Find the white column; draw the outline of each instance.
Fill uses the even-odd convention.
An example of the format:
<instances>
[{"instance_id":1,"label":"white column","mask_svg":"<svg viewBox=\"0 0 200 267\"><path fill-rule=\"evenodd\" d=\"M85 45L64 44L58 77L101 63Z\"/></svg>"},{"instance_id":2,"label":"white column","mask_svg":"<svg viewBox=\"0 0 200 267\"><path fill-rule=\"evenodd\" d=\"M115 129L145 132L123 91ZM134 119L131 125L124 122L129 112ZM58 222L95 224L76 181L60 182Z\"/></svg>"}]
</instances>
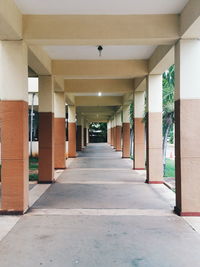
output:
<instances>
[{"instance_id":1,"label":"white column","mask_svg":"<svg viewBox=\"0 0 200 267\"><path fill-rule=\"evenodd\" d=\"M28 74L27 47L24 41L0 41L0 107L1 129L1 166L2 164L1 173L1 214L22 214L28 209L28 127Z\"/></svg>"},{"instance_id":2,"label":"white column","mask_svg":"<svg viewBox=\"0 0 200 267\"><path fill-rule=\"evenodd\" d=\"M162 75L148 75L147 102L147 183L151 183L158 184L163 183L163 169L162 146Z\"/></svg>"},{"instance_id":3,"label":"white column","mask_svg":"<svg viewBox=\"0 0 200 267\"><path fill-rule=\"evenodd\" d=\"M144 104L145 97L145 93L140 91L138 92L134 92L134 148L133 165L133 169L138 170L144 170L145 168L145 129L143 120L144 114L144 108L145 102Z\"/></svg>"},{"instance_id":4,"label":"white column","mask_svg":"<svg viewBox=\"0 0 200 267\"><path fill-rule=\"evenodd\" d=\"M199 169L200 163L200 122L198 117L200 113L200 88L199 84L200 70L200 40L181 40L176 44L175 51L175 68L176 72L175 91L175 146L176 192L176 205L175 210L179 215L186 216L200 216L200 173Z\"/></svg>"}]
</instances>

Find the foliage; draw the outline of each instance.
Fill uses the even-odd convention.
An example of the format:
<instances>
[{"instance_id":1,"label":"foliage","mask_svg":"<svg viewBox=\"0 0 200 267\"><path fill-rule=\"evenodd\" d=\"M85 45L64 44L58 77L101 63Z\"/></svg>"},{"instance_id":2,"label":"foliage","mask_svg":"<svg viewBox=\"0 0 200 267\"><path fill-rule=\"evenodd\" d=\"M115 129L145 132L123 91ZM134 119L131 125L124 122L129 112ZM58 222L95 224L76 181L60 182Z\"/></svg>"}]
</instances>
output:
<instances>
[{"instance_id":1,"label":"foliage","mask_svg":"<svg viewBox=\"0 0 200 267\"><path fill-rule=\"evenodd\" d=\"M29 181L37 181L38 179L38 158L34 157L30 157L29 160Z\"/></svg>"},{"instance_id":2,"label":"foliage","mask_svg":"<svg viewBox=\"0 0 200 267\"><path fill-rule=\"evenodd\" d=\"M165 172L164 176L167 177L175 177L175 161L170 159L166 159L166 165Z\"/></svg>"},{"instance_id":3,"label":"foliage","mask_svg":"<svg viewBox=\"0 0 200 267\"><path fill-rule=\"evenodd\" d=\"M166 154L168 137L170 136L170 139L173 140L173 125L175 120L174 113L174 96L175 76L175 67L173 64L163 75L163 157L164 173L165 175L166 167Z\"/></svg>"},{"instance_id":4,"label":"foliage","mask_svg":"<svg viewBox=\"0 0 200 267\"><path fill-rule=\"evenodd\" d=\"M89 129L90 133L90 141L93 142L106 142L107 140L107 123L104 123L101 122L97 123L90 123Z\"/></svg>"}]
</instances>

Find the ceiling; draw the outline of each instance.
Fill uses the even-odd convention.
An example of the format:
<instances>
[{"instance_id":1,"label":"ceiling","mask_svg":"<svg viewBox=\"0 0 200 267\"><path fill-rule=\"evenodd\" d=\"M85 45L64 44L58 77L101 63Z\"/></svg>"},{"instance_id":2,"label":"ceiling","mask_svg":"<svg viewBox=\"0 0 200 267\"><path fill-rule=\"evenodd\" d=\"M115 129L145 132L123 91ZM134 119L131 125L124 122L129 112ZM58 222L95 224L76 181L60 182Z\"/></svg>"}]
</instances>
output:
<instances>
[{"instance_id":1,"label":"ceiling","mask_svg":"<svg viewBox=\"0 0 200 267\"><path fill-rule=\"evenodd\" d=\"M177 14L181 12L188 0L108 0L83 0L21 0L15 0L17 5L23 14L86 14L91 14L95 15L102 14L162 14Z\"/></svg>"},{"instance_id":2,"label":"ceiling","mask_svg":"<svg viewBox=\"0 0 200 267\"><path fill-rule=\"evenodd\" d=\"M137 46L132 45L128 46L103 46L102 56L100 57L99 58L99 53L96 46L43 46L43 48L47 53L51 59L62 60L121 60L136 59L134 60L141 59L147 59L151 56L154 51L156 47L157 46Z\"/></svg>"}]
</instances>

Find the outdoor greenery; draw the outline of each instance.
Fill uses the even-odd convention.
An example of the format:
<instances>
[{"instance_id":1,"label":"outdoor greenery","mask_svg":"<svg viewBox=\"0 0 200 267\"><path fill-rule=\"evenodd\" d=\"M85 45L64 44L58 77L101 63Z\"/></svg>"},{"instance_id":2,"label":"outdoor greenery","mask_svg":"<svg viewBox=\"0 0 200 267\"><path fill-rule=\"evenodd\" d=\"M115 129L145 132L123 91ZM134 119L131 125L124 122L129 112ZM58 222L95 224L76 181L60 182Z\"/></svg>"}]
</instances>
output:
<instances>
[{"instance_id":1,"label":"outdoor greenery","mask_svg":"<svg viewBox=\"0 0 200 267\"><path fill-rule=\"evenodd\" d=\"M164 177L175 177L175 161L170 159L166 159L166 161L165 172Z\"/></svg>"},{"instance_id":2,"label":"outdoor greenery","mask_svg":"<svg viewBox=\"0 0 200 267\"><path fill-rule=\"evenodd\" d=\"M107 123L100 122L98 123L90 123L89 127L90 137L90 142L106 142L107 140Z\"/></svg>"},{"instance_id":3,"label":"outdoor greenery","mask_svg":"<svg viewBox=\"0 0 200 267\"><path fill-rule=\"evenodd\" d=\"M30 157L29 160L29 181L37 181L38 179L38 158L34 157Z\"/></svg>"},{"instance_id":4,"label":"outdoor greenery","mask_svg":"<svg viewBox=\"0 0 200 267\"><path fill-rule=\"evenodd\" d=\"M174 97L175 77L175 67L173 64L163 75L163 158L164 174L165 176L166 168L166 154L168 137L170 137L171 144L173 141L173 127L175 119L174 114Z\"/></svg>"}]
</instances>

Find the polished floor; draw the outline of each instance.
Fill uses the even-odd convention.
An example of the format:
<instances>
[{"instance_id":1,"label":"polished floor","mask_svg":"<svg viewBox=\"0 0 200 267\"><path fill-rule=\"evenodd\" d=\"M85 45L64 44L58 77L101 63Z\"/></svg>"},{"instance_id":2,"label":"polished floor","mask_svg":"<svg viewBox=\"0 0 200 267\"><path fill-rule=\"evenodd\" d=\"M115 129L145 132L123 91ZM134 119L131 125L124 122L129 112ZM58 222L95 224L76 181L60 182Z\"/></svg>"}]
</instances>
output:
<instances>
[{"instance_id":1,"label":"polished floor","mask_svg":"<svg viewBox=\"0 0 200 267\"><path fill-rule=\"evenodd\" d=\"M115 151L106 144L91 144L75 159L69 161L69 167L59 177L56 182L49 187L33 205L27 214L22 217L5 237L0 241L0 266L4 267L19 266L17 267L38 266L69 267L73 266L88 267L125 267L132 266L161 267L169 267L200 266L200 234L193 230L191 226L182 218L177 216L172 212L174 204L174 193L163 185L149 185L144 183L145 179L144 172L133 171L131 159L121 159L121 153Z\"/></svg>"}]
</instances>

